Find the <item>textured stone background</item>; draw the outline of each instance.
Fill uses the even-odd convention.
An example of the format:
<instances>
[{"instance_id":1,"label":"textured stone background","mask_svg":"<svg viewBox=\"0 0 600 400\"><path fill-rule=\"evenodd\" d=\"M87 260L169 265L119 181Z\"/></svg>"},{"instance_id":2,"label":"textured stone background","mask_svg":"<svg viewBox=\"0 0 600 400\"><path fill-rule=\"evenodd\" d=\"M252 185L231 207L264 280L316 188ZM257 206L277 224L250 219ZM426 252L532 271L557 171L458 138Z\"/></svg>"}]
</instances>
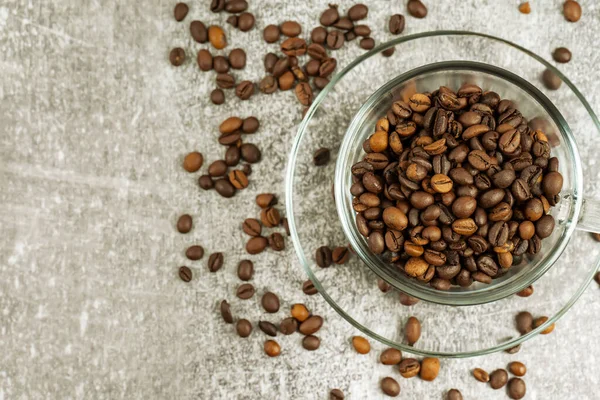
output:
<instances>
[{"instance_id":1,"label":"textured stone background","mask_svg":"<svg viewBox=\"0 0 600 400\"><path fill-rule=\"evenodd\" d=\"M279 339L285 352L278 359L267 359L262 352L262 334L256 330L248 340L239 339L217 314L218 300L230 298L235 313L255 321L261 316L257 297L246 303L235 302L234 292L238 282L234 272L246 239L239 230L239 221L257 212L252 200L257 192L270 191L283 195L283 169L300 114L291 92L241 103L228 92L228 103L217 108L208 102L208 93L214 86L214 75L200 73L192 60L176 70L166 61L171 47L184 46L192 59L201 46L190 39L187 27L192 18L225 25L226 14L210 14L207 0L190 2L191 11L183 24L172 20L173 1L155 0L144 2L55 0L40 2L4 0L0 10L0 399L85 398L152 398L325 399L330 388L339 387L352 399L379 398L379 377L396 374L376 363L378 350L363 358L352 352L347 339L356 332L317 296L307 299L297 287L305 278L290 247L282 254L267 253L254 258L257 271L253 281L259 294L270 288L280 294L283 301L278 320L291 303L302 301L327 319L318 355L301 350L299 335ZM592 0L582 2L585 16L576 24L568 24L561 15L561 1L532 2L532 15L518 14L517 2L468 0L457 2L429 1L429 15L424 21L407 17L406 34L435 29L467 29L493 34L516 42L550 59L551 49L563 45L573 50L574 60L560 69L579 87L596 111L600 110L599 62L600 6ZM595 399L600 378L600 347L597 342L600 308L598 287L594 283L558 326L554 334L531 340L517 358L528 364L528 398ZM215 140L219 119L233 113L259 116L262 126L252 140L260 145L267 159L255 167L251 187L230 201L198 190L194 179L179 168L184 153L196 148L204 153L208 163L220 156L222 150ZM227 29L231 45L247 48L248 67L235 75L255 80L262 76L262 57L269 47L260 40L263 26L296 18L308 32L316 23L328 0L296 2L253 0L250 8L257 18L256 28L248 34ZM492 370L513 359L504 353L474 359L442 361L442 371L435 383L400 379L404 398L441 398L449 387L459 387L466 398L505 398L504 390L495 392L472 380L469 371L476 366ZM203 245L207 252L228 251L224 268L216 274L208 274L205 259L193 266L196 279L187 286L177 278L176 267L184 262L183 249L194 241ZM368 21L378 42L391 37L384 29L389 13L405 12L405 1L371 1ZM182 212L191 212L197 224L187 237L175 233L174 220ZM336 55L343 66L361 52L354 42ZM568 262L586 269L577 252Z\"/></svg>"}]
</instances>

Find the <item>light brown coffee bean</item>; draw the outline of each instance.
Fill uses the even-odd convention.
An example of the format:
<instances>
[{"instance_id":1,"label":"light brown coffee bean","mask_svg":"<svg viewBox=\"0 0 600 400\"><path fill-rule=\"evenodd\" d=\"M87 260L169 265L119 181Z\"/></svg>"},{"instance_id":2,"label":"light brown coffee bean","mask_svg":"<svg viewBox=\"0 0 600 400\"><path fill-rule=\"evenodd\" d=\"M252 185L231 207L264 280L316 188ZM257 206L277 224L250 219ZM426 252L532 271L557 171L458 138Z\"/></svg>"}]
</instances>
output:
<instances>
[{"instance_id":1,"label":"light brown coffee bean","mask_svg":"<svg viewBox=\"0 0 600 400\"><path fill-rule=\"evenodd\" d=\"M362 354L366 354L370 352L370 345L369 341L365 338L361 336L354 336L352 339L352 344L354 348L358 353Z\"/></svg>"}]
</instances>

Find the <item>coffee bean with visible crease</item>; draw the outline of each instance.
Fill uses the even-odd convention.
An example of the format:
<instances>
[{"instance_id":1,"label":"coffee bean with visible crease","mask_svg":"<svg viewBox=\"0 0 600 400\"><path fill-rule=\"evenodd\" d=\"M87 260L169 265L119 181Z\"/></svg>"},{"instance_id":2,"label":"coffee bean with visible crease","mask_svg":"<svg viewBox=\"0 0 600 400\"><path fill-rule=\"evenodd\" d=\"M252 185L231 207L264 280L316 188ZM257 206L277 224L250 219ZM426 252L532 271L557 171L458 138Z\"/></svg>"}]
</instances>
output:
<instances>
[{"instance_id":1,"label":"coffee bean with visible crease","mask_svg":"<svg viewBox=\"0 0 600 400\"><path fill-rule=\"evenodd\" d=\"M241 81L236 87L236 88L235 92L236 96L242 100L248 100L254 93L254 84L250 81Z\"/></svg>"},{"instance_id":2,"label":"coffee bean with visible crease","mask_svg":"<svg viewBox=\"0 0 600 400\"><path fill-rule=\"evenodd\" d=\"M219 88L225 89L229 89L234 87L235 85L235 79L232 75L228 74L218 74L216 78L216 83Z\"/></svg>"},{"instance_id":3,"label":"coffee bean with visible crease","mask_svg":"<svg viewBox=\"0 0 600 400\"><path fill-rule=\"evenodd\" d=\"M273 323L266 321L259 321L259 326L260 330L264 332L266 334L273 337L277 336L277 327Z\"/></svg>"},{"instance_id":4,"label":"coffee bean with visible crease","mask_svg":"<svg viewBox=\"0 0 600 400\"><path fill-rule=\"evenodd\" d=\"M326 40L326 43L329 48L335 50L340 48L343 46L345 39L343 32L337 30L333 30L328 33Z\"/></svg>"},{"instance_id":5,"label":"coffee bean with visible crease","mask_svg":"<svg viewBox=\"0 0 600 400\"><path fill-rule=\"evenodd\" d=\"M427 14L427 9L425 5L419 0L409 0L407 4L407 9L410 15L416 18L425 18Z\"/></svg>"},{"instance_id":6,"label":"coffee bean with visible crease","mask_svg":"<svg viewBox=\"0 0 600 400\"><path fill-rule=\"evenodd\" d=\"M399 14L395 14L390 17L388 25L389 30L391 34L397 35L403 32L403 31L405 27L405 18L403 15Z\"/></svg>"},{"instance_id":7,"label":"coffee bean with visible crease","mask_svg":"<svg viewBox=\"0 0 600 400\"><path fill-rule=\"evenodd\" d=\"M283 236L279 233L277 232L273 232L268 238L268 242L270 247L275 251L281 251L285 249L285 242Z\"/></svg>"},{"instance_id":8,"label":"coffee bean with visible crease","mask_svg":"<svg viewBox=\"0 0 600 400\"><path fill-rule=\"evenodd\" d=\"M236 292L236 296L241 299L245 300L249 299L254 296L255 290L252 284L246 283L239 286Z\"/></svg>"},{"instance_id":9,"label":"coffee bean with visible crease","mask_svg":"<svg viewBox=\"0 0 600 400\"><path fill-rule=\"evenodd\" d=\"M223 265L223 254L219 252L215 253L214 253L209 256L208 264L208 268L210 272L215 272L219 270Z\"/></svg>"},{"instance_id":10,"label":"coffee bean with visible crease","mask_svg":"<svg viewBox=\"0 0 600 400\"><path fill-rule=\"evenodd\" d=\"M326 268L330 266L332 262L332 252L330 248L326 246L322 246L317 249L317 250L315 254L315 258L318 266L322 268Z\"/></svg>"},{"instance_id":11,"label":"coffee bean with visible crease","mask_svg":"<svg viewBox=\"0 0 600 400\"><path fill-rule=\"evenodd\" d=\"M217 13L223 11L225 7L225 0L212 0L210 6L210 10L213 12Z\"/></svg>"},{"instance_id":12,"label":"coffee bean with visible crease","mask_svg":"<svg viewBox=\"0 0 600 400\"><path fill-rule=\"evenodd\" d=\"M305 40L297 37L293 37L284 41L281 45L281 50L285 55L290 56L300 56L306 53L307 49L307 45Z\"/></svg>"},{"instance_id":13,"label":"coffee bean with visible crease","mask_svg":"<svg viewBox=\"0 0 600 400\"><path fill-rule=\"evenodd\" d=\"M303 283L302 288L303 292L308 295L313 295L317 293L318 293L318 291L312 282L313 281L308 280Z\"/></svg>"},{"instance_id":14,"label":"coffee bean with visible crease","mask_svg":"<svg viewBox=\"0 0 600 400\"><path fill-rule=\"evenodd\" d=\"M231 313L230 306L230 304L225 300L223 300L220 304L220 312L222 317L225 322L230 324L233 323L233 317Z\"/></svg>"},{"instance_id":15,"label":"coffee bean with visible crease","mask_svg":"<svg viewBox=\"0 0 600 400\"><path fill-rule=\"evenodd\" d=\"M190 282L192 279L192 272L189 267L185 266L181 266L178 271L178 274L181 280L185 282Z\"/></svg>"},{"instance_id":16,"label":"coffee bean with visible crease","mask_svg":"<svg viewBox=\"0 0 600 400\"><path fill-rule=\"evenodd\" d=\"M253 218L248 218L243 222L242 227L243 230L247 235L255 237L261 235L262 228L259 221Z\"/></svg>"}]
</instances>

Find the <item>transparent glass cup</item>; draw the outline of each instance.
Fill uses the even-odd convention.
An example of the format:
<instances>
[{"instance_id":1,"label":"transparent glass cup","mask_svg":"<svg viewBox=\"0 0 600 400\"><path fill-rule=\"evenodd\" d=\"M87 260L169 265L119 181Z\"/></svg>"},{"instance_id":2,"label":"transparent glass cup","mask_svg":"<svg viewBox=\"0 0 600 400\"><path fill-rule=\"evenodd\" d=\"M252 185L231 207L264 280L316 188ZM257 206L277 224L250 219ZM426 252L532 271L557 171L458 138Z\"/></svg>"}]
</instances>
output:
<instances>
[{"instance_id":1,"label":"transparent glass cup","mask_svg":"<svg viewBox=\"0 0 600 400\"><path fill-rule=\"evenodd\" d=\"M562 115L549 99L534 86L517 75L503 69L482 63L461 61L445 61L419 67L398 76L380 87L361 107L350 124L341 144L335 174L335 195L338 214L351 246L368 267L398 290L417 298L435 303L457 305L471 305L495 301L520 291L533 283L549 269L563 252L574 230L600 231L600 216L597 202L582 199L583 181L580 157L572 132ZM559 158L559 169L564 179L561 201L550 210L556 221L556 227L551 236L543 240L541 251L533 256L526 256L519 265L512 266L505 274L488 284L475 282L469 287L452 286L449 291L439 291L424 283L409 277L392 264L369 251L366 239L357 230L350 188L352 181L351 166L365 155L361 144L374 132L375 121L385 116L394 101L407 98L417 92L431 92L443 85L456 89L466 83L475 84L484 89L497 92L503 98L512 100L524 116L547 135L552 147L552 156Z\"/></svg>"}]
</instances>

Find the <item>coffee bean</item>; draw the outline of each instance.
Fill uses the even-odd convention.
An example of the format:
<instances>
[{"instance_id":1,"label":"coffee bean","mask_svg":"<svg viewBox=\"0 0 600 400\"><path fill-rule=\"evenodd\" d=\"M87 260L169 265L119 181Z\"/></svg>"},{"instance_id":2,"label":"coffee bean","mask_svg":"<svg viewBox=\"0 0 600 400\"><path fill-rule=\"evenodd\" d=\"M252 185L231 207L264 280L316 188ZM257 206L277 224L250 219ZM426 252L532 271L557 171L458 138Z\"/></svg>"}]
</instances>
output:
<instances>
[{"instance_id":1,"label":"coffee bean","mask_svg":"<svg viewBox=\"0 0 600 400\"><path fill-rule=\"evenodd\" d=\"M344 264L348 261L349 257L349 252L347 247L337 247L333 250L332 255L332 260L334 263L339 265Z\"/></svg>"},{"instance_id":2,"label":"coffee bean","mask_svg":"<svg viewBox=\"0 0 600 400\"><path fill-rule=\"evenodd\" d=\"M180 216L177 222L177 230L181 233L187 233L192 229L193 223L192 217L188 214L183 214L185 215Z\"/></svg>"},{"instance_id":3,"label":"coffee bean","mask_svg":"<svg viewBox=\"0 0 600 400\"><path fill-rule=\"evenodd\" d=\"M191 152L186 155L183 162L183 168L188 172L194 172L198 171L201 167L203 163L203 155L198 152Z\"/></svg>"},{"instance_id":4,"label":"coffee bean","mask_svg":"<svg viewBox=\"0 0 600 400\"><path fill-rule=\"evenodd\" d=\"M248 218L243 222L242 227L243 231L248 235L253 237L260 236L262 231L262 228L259 221L253 218Z\"/></svg>"},{"instance_id":5,"label":"coffee bean","mask_svg":"<svg viewBox=\"0 0 600 400\"><path fill-rule=\"evenodd\" d=\"M560 63L568 63L571 59L572 55L570 50L564 47L560 47L555 49L552 55L554 60Z\"/></svg>"},{"instance_id":6,"label":"coffee bean","mask_svg":"<svg viewBox=\"0 0 600 400\"><path fill-rule=\"evenodd\" d=\"M186 251L186 256L189 260L193 260L194 261L199 260L203 257L204 253L204 251L203 247L198 245L193 245L195 246L190 246Z\"/></svg>"},{"instance_id":7,"label":"coffee bean","mask_svg":"<svg viewBox=\"0 0 600 400\"><path fill-rule=\"evenodd\" d=\"M395 365L399 364L402 358L402 354L401 351L394 348L389 348L387 349L381 353L380 358L380 362L385 365Z\"/></svg>"},{"instance_id":8,"label":"coffee bean","mask_svg":"<svg viewBox=\"0 0 600 400\"><path fill-rule=\"evenodd\" d=\"M228 74L218 74L216 80L217 85L219 88L228 89L233 88L235 84L235 79L232 75Z\"/></svg>"},{"instance_id":9,"label":"coffee bean","mask_svg":"<svg viewBox=\"0 0 600 400\"><path fill-rule=\"evenodd\" d=\"M248 100L254 93L254 84L250 81L242 81L236 86L236 90L235 92L236 96L242 100Z\"/></svg>"},{"instance_id":10,"label":"coffee bean","mask_svg":"<svg viewBox=\"0 0 600 400\"><path fill-rule=\"evenodd\" d=\"M238 18L238 27L242 32L246 32L250 30L254 27L255 22L255 18L253 14L247 12L243 12Z\"/></svg>"},{"instance_id":11,"label":"coffee bean","mask_svg":"<svg viewBox=\"0 0 600 400\"><path fill-rule=\"evenodd\" d=\"M179 22L181 21L185 18L188 13L189 9L188 5L185 3L179 2L181 3L177 3L174 9L174 16L175 20Z\"/></svg>"},{"instance_id":12,"label":"coffee bean","mask_svg":"<svg viewBox=\"0 0 600 400\"><path fill-rule=\"evenodd\" d=\"M229 198L234 196L236 191L235 187L226 179L219 179L214 182L214 186L216 190L222 197Z\"/></svg>"},{"instance_id":13,"label":"coffee bean","mask_svg":"<svg viewBox=\"0 0 600 400\"><path fill-rule=\"evenodd\" d=\"M333 30L328 33L326 40L326 43L329 48L334 50L338 49L342 47L345 41L344 33L338 30Z\"/></svg>"},{"instance_id":14,"label":"coffee bean","mask_svg":"<svg viewBox=\"0 0 600 400\"><path fill-rule=\"evenodd\" d=\"M248 281L252 278L254 270L252 261L248 260L242 260L238 265L238 269L237 271L239 279L243 281Z\"/></svg>"},{"instance_id":15,"label":"coffee bean","mask_svg":"<svg viewBox=\"0 0 600 400\"><path fill-rule=\"evenodd\" d=\"M363 49L368 50L372 49L375 45L375 43L373 39L369 37L367 37L360 40L360 47Z\"/></svg>"},{"instance_id":16,"label":"coffee bean","mask_svg":"<svg viewBox=\"0 0 600 400\"><path fill-rule=\"evenodd\" d=\"M312 104L313 99L313 95L312 90L310 86L307 82L301 82L296 85L295 92L297 98L300 103L305 106Z\"/></svg>"},{"instance_id":17,"label":"coffee bean","mask_svg":"<svg viewBox=\"0 0 600 400\"><path fill-rule=\"evenodd\" d=\"M285 248L285 242L283 237L280 233L276 232L269 235L268 240L269 246L275 251L283 251Z\"/></svg>"},{"instance_id":18,"label":"coffee bean","mask_svg":"<svg viewBox=\"0 0 600 400\"><path fill-rule=\"evenodd\" d=\"M246 319L241 319L237 321L236 326L236 330L239 336L243 338L247 337L251 334L252 330L252 326L250 322Z\"/></svg>"},{"instance_id":19,"label":"coffee bean","mask_svg":"<svg viewBox=\"0 0 600 400\"><path fill-rule=\"evenodd\" d=\"M255 290L252 284L246 283L241 285L240 285L237 289L236 293L237 297L244 300L249 299L254 296Z\"/></svg>"},{"instance_id":20,"label":"coffee bean","mask_svg":"<svg viewBox=\"0 0 600 400\"><path fill-rule=\"evenodd\" d=\"M263 33L263 39L268 43L274 43L278 41L280 37L280 30L278 26L271 24L264 28ZM268 53L271 54L273 53Z\"/></svg>"},{"instance_id":21,"label":"coffee bean","mask_svg":"<svg viewBox=\"0 0 600 400\"><path fill-rule=\"evenodd\" d=\"M223 254L219 252L215 253L214 253L209 256L208 264L208 268L210 272L215 272L219 270L223 265Z\"/></svg>"},{"instance_id":22,"label":"coffee bean","mask_svg":"<svg viewBox=\"0 0 600 400\"><path fill-rule=\"evenodd\" d=\"M294 21L284 21L280 26L281 33L282 33L286 36L291 37L295 37L299 35L302 31L302 29L299 23Z\"/></svg>"},{"instance_id":23,"label":"coffee bean","mask_svg":"<svg viewBox=\"0 0 600 400\"><path fill-rule=\"evenodd\" d=\"M305 335L310 335L316 333L321 327L323 323L322 317L318 316L311 316L301 323L299 327L299 332Z\"/></svg>"},{"instance_id":24,"label":"coffee bean","mask_svg":"<svg viewBox=\"0 0 600 400\"><path fill-rule=\"evenodd\" d=\"M202 189L207 190L212 189L214 186L212 179L209 175L203 175L199 177L198 181L199 185Z\"/></svg>"},{"instance_id":25,"label":"coffee bean","mask_svg":"<svg viewBox=\"0 0 600 400\"><path fill-rule=\"evenodd\" d=\"M261 208L267 208L276 204L277 204L277 199L274 194L268 193L263 193L256 196L256 204Z\"/></svg>"},{"instance_id":26,"label":"coffee bean","mask_svg":"<svg viewBox=\"0 0 600 400\"><path fill-rule=\"evenodd\" d=\"M300 56L306 53L307 49L307 45L305 40L300 38L295 37L291 37L283 42L281 45L281 51L288 56Z\"/></svg>"},{"instance_id":27,"label":"coffee bean","mask_svg":"<svg viewBox=\"0 0 600 400\"><path fill-rule=\"evenodd\" d=\"M361 336L355 336L353 337L352 338L352 344L355 350L360 354L366 354L370 352L370 345L369 341L365 338Z\"/></svg>"},{"instance_id":28,"label":"coffee bean","mask_svg":"<svg viewBox=\"0 0 600 400\"><path fill-rule=\"evenodd\" d=\"M278 86L277 81L273 76L266 76L266 77L262 79L259 83L259 90L263 93L267 94L271 94L273 93L277 90Z\"/></svg>"},{"instance_id":29,"label":"coffee bean","mask_svg":"<svg viewBox=\"0 0 600 400\"><path fill-rule=\"evenodd\" d=\"M555 226L555 222L554 218L550 215L545 215L535 222L535 232L540 239L548 238L553 232Z\"/></svg>"},{"instance_id":30,"label":"coffee bean","mask_svg":"<svg viewBox=\"0 0 600 400\"><path fill-rule=\"evenodd\" d=\"M433 381L438 376L440 365L439 359L431 357L425 357L421 363L421 367L420 374L421 379L427 381Z\"/></svg>"},{"instance_id":31,"label":"coffee bean","mask_svg":"<svg viewBox=\"0 0 600 400\"><path fill-rule=\"evenodd\" d=\"M519 352L521 348L521 347L520 343L519 345L506 349L505 352L509 354L515 354Z\"/></svg>"},{"instance_id":32,"label":"coffee bean","mask_svg":"<svg viewBox=\"0 0 600 400\"><path fill-rule=\"evenodd\" d=\"M269 313L276 313L279 309L280 305L279 303L279 299L274 293L270 292L266 292L262 297L261 302L262 305L265 310Z\"/></svg>"},{"instance_id":33,"label":"coffee bean","mask_svg":"<svg viewBox=\"0 0 600 400\"><path fill-rule=\"evenodd\" d=\"M221 89L217 88L212 91L210 95L211 102L216 105L220 105L224 103L225 99L225 97L224 93Z\"/></svg>"},{"instance_id":34,"label":"coffee bean","mask_svg":"<svg viewBox=\"0 0 600 400\"><path fill-rule=\"evenodd\" d=\"M246 244L246 251L250 254L258 254L262 252L267 246L268 244L268 240L263 237L259 236L257 237L251 237Z\"/></svg>"},{"instance_id":35,"label":"coffee bean","mask_svg":"<svg viewBox=\"0 0 600 400\"><path fill-rule=\"evenodd\" d=\"M451 389L447 392L446 399L449 400L463 400L463 397L461 393L458 389Z\"/></svg>"},{"instance_id":36,"label":"coffee bean","mask_svg":"<svg viewBox=\"0 0 600 400\"><path fill-rule=\"evenodd\" d=\"M365 25L356 25L353 30L357 36L365 37L365 38L370 36L371 32L371 30L369 26Z\"/></svg>"},{"instance_id":37,"label":"coffee bean","mask_svg":"<svg viewBox=\"0 0 600 400\"><path fill-rule=\"evenodd\" d=\"M581 7L577 1L572 0L568 0L563 3L563 13L566 20L570 22L577 22L581 17L582 11Z\"/></svg>"},{"instance_id":38,"label":"coffee bean","mask_svg":"<svg viewBox=\"0 0 600 400\"><path fill-rule=\"evenodd\" d=\"M489 374L485 371L484 370L479 368L475 368L472 373L475 378L476 379L481 382L485 382L483 383L489 382L490 378Z\"/></svg>"},{"instance_id":39,"label":"coffee bean","mask_svg":"<svg viewBox=\"0 0 600 400\"><path fill-rule=\"evenodd\" d=\"M246 63L246 54L244 50L239 48L237 48L232 50L229 54L229 61L231 65L232 68L237 69L241 69L245 67Z\"/></svg>"},{"instance_id":40,"label":"coffee bean","mask_svg":"<svg viewBox=\"0 0 600 400\"><path fill-rule=\"evenodd\" d=\"M261 153L257 146L256 145L249 143L244 143L241 147L241 153L242 159L250 163L255 163L260 161L261 157Z\"/></svg>"},{"instance_id":41,"label":"coffee bean","mask_svg":"<svg viewBox=\"0 0 600 400\"><path fill-rule=\"evenodd\" d=\"M181 266L179 269L178 273L181 280L185 282L190 282L192 279L192 271L186 266Z\"/></svg>"},{"instance_id":42,"label":"coffee bean","mask_svg":"<svg viewBox=\"0 0 600 400\"><path fill-rule=\"evenodd\" d=\"M507 388L508 394L511 399L520 399L524 397L526 393L526 387L525 383L522 379L518 378L511 378L508 382L508 386Z\"/></svg>"},{"instance_id":43,"label":"coffee bean","mask_svg":"<svg viewBox=\"0 0 600 400\"><path fill-rule=\"evenodd\" d=\"M223 56L215 56L213 60L213 67L217 73L225 73L229 71L230 67L230 65L228 59Z\"/></svg>"},{"instance_id":44,"label":"coffee bean","mask_svg":"<svg viewBox=\"0 0 600 400\"><path fill-rule=\"evenodd\" d=\"M512 374L516 376L521 377L525 375L527 370L525 365L521 362L515 361L516 362L511 362L509 365L509 369Z\"/></svg>"},{"instance_id":45,"label":"coffee bean","mask_svg":"<svg viewBox=\"0 0 600 400\"><path fill-rule=\"evenodd\" d=\"M545 87L550 90L556 90L561 86L562 82L561 78L552 71L549 69L547 69L543 72L542 77L542 81Z\"/></svg>"},{"instance_id":46,"label":"coffee bean","mask_svg":"<svg viewBox=\"0 0 600 400\"><path fill-rule=\"evenodd\" d=\"M206 43L209 38L208 35L208 31L205 25L200 21L195 20L191 22L190 27L190 32L192 37L196 42L201 43Z\"/></svg>"},{"instance_id":47,"label":"coffee bean","mask_svg":"<svg viewBox=\"0 0 600 400\"><path fill-rule=\"evenodd\" d=\"M172 49L169 55L169 59L172 65L175 66L179 66L183 64L185 60L185 51L181 48L175 48L173 49Z\"/></svg>"},{"instance_id":48,"label":"coffee bean","mask_svg":"<svg viewBox=\"0 0 600 400\"><path fill-rule=\"evenodd\" d=\"M353 6L347 11L347 13L349 18L353 21L361 20L366 18L368 14L368 8L366 5L362 4L357 4Z\"/></svg>"},{"instance_id":49,"label":"coffee bean","mask_svg":"<svg viewBox=\"0 0 600 400\"><path fill-rule=\"evenodd\" d=\"M266 321L259 321L259 328L266 334L270 336L275 337L277 334L277 327L273 323Z\"/></svg>"},{"instance_id":50,"label":"coffee bean","mask_svg":"<svg viewBox=\"0 0 600 400\"><path fill-rule=\"evenodd\" d=\"M273 53L267 53L264 58L263 63L266 72L272 73L274 69L275 64L279 61L279 59L277 55Z\"/></svg>"},{"instance_id":51,"label":"coffee bean","mask_svg":"<svg viewBox=\"0 0 600 400\"><path fill-rule=\"evenodd\" d=\"M233 317L231 313L230 306L230 305L226 300L222 300L220 304L220 312L222 317L225 322L230 324L233 323Z\"/></svg>"},{"instance_id":52,"label":"coffee bean","mask_svg":"<svg viewBox=\"0 0 600 400\"><path fill-rule=\"evenodd\" d=\"M385 50L384 50L380 53L385 57L391 57L395 52L395 47L390 47Z\"/></svg>"},{"instance_id":53,"label":"coffee bean","mask_svg":"<svg viewBox=\"0 0 600 400\"><path fill-rule=\"evenodd\" d=\"M266 340L264 344L264 350L266 354L270 357L276 357L280 355L281 351L280 345L276 342L272 340Z\"/></svg>"},{"instance_id":54,"label":"coffee bean","mask_svg":"<svg viewBox=\"0 0 600 400\"><path fill-rule=\"evenodd\" d=\"M490 380L489 382L492 389L499 389L505 386L508 380L508 374L506 370L502 369L497 369L490 374Z\"/></svg>"},{"instance_id":55,"label":"coffee bean","mask_svg":"<svg viewBox=\"0 0 600 400\"><path fill-rule=\"evenodd\" d=\"M539 317L534 320L533 323L533 329L537 328L543 324L548 320L548 317L544 316L543 317ZM555 327L554 323L550 325L545 329L540 332L542 334L547 334L551 333L554 329Z\"/></svg>"},{"instance_id":56,"label":"coffee bean","mask_svg":"<svg viewBox=\"0 0 600 400\"><path fill-rule=\"evenodd\" d=\"M526 311L518 313L515 320L516 322L517 329L521 334L525 334L529 332L533 329L533 316L528 312Z\"/></svg>"},{"instance_id":57,"label":"coffee bean","mask_svg":"<svg viewBox=\"0 0 600 400\"><path fill-rule=\"evenodd\" d=\"M344 395L342 391L339 389L333 389L330 391L329 400L342 400L344 399Z\"/></svg>"},{"instance_id":58,"label":"coffee bean","mask_svg":"<svg viewBox=\"0 0 600 400\"><path fill-rule=\"evenodd\" d=\"M233 170L228 173L228 178L232 185L237 189L242 189L246 188L249 184L248 179L244 172L240 170Z\"/></svg>"},{"instance_id":59,"label":"coffee bean","mask_svg":"<svg viewBox=\"0 0 600 400\"><path fill-rule=\"evenodd\" d=\"M313 351L318 349L320 345L320 339L317 337L313 335L308 335L303 338L302 343L303 348L310 351ZM343 395L341 398L343 399Z\"/></svg>"},{"instance_id":60,"label":"coffee bean","mask_svg":"<svg viewBox=\"0 0 600 400\"><path fill-rule=\"evenodd\" d=\"M411 358L405 358L400 362L398 366L398 370L401 376L405 378L411 378L419 374L421 369L421 365L417 359Z\"/></svg>"},{"instance_id":61,"label":"coffee bean","mask_svg":"<svg viewBox=\"0 0 600 400\"><path fill-rule=\"evenodd\" d=\"M411 316L407 321L405 327L405 338L410 346L417 342L420 337L421 333L421 324L417 318Z\"/></svg>"},{"instance_id":62,"label":"coffee bean","mask_svg":"<svg viewBox=\"0 0 600 400\"><path fill-rule=\"evenodd\" d=\"M212 0L210 6L210 10L215 13L220 12L225 9L225 0Z\"/></svg>"},{"instance_id":63,"label":"coffee bean","mask_svg":"<svg viewBox=\"0 0 600 400\"><path fill-rule=\"evenodd\" d=\"M312 282L313 281L308 280L304 282L302 288L303 292L308 295L313 295L319 292L318 291L317 289Z\"/></svg>"},{"instance_id":64,"label":"coffee bean","mask_svg":"<svg viewBox=\"0 0 600 400\"><path fill-rule=\"evenodd\" d=\"M390 19L388 25L389 30L391 34L397 35L403 32L403 31L405 27L405 18L403 15L399 14L395 14L390 17Z\"/></svg>"},{"instance_id":65,"label":"coffee bean","mask_svg":"<svg viewBox=\"0 0 600 400\"><path fill-rule=\"evenodd\" d=\"M284 91L286 90L290 90L293 86L295 81L295 77L292 72L288 70L283 75L279 77L278 84L280 89Z\"/></svg>"},{"instance_id":66,"label":"coffee bean","mask_svg":"<svg viewBox=\"0 0 600 400\"><path fill-rule=\"evenodd\" d=\"M278 226L281 220L279 212L276 208L272 207L268 207L261 210L261 221L263 225L270 228Z\"/></svg>"},{"instance_id":67,"label":"coffee bean","mask_svg":"<svg viewBox=\"0 0 600 400\"><path fill-rule=\"evenodd\" d=\"M212 26L208 27L208 39L213 47L217 49L222 49L227 46L227 42L225 34L222 28L218 26Z\"/></svg>"},{"instance_id":68,"label":"coffee bean","mask_svg":"<svg viewBox=\"0 0 600 400\"><path fill-rule=\"evenodd\" d=\"M398 382L394 379L390 377L386 377L381 380L381 381L380 385L383 392L388 396L392 397L396 397L399 395L400 391L400 386Z\"/></svg>"},{"instance_id":69,"label":"coffee bean","mask_svg":"<svg viewBox=\"0 0 600 400\"><path fill-rule=\"evenodd\" d=\"M208 71L212 69L213 67L213 58L211 54L208 50L203 49L198 52L197 57L197 63L199 67L202 71Z\"/></svg>"},{"instance_id":70,"label":"coffee bean","mask_svg":"<svg viewBox=\"0 0 600 400\"><path fill-rule=\"evenodd\" d=\"M419 0L409 0L407 4L407 10L410 15L414 17L419 19L427 17L426 16L428 11L425 5Z\"/></svg>"},{"instance_id":71,"label":"coffee bean","mask_svg":"<svg viewBox=\"0 0 600 400\"><path fill-rule=\"evenodd\" d=\"M332 252L329 247L325 246L320 246L317 250L315 254L315 258L318 266L322 268L326 268L330 266L332 262Z\"/></svg>"},{"instance_id":72,"label":"coffee bean","mask_svg":"<svg viewBox=\"0 0 600 400\"><path fill-rule=\"evenodd\" d=\"M524 289L518 292L517 291L517 296L522 297L528 297L532 295L534 291L532 284Z\"/></svg>"}]
</instances>

